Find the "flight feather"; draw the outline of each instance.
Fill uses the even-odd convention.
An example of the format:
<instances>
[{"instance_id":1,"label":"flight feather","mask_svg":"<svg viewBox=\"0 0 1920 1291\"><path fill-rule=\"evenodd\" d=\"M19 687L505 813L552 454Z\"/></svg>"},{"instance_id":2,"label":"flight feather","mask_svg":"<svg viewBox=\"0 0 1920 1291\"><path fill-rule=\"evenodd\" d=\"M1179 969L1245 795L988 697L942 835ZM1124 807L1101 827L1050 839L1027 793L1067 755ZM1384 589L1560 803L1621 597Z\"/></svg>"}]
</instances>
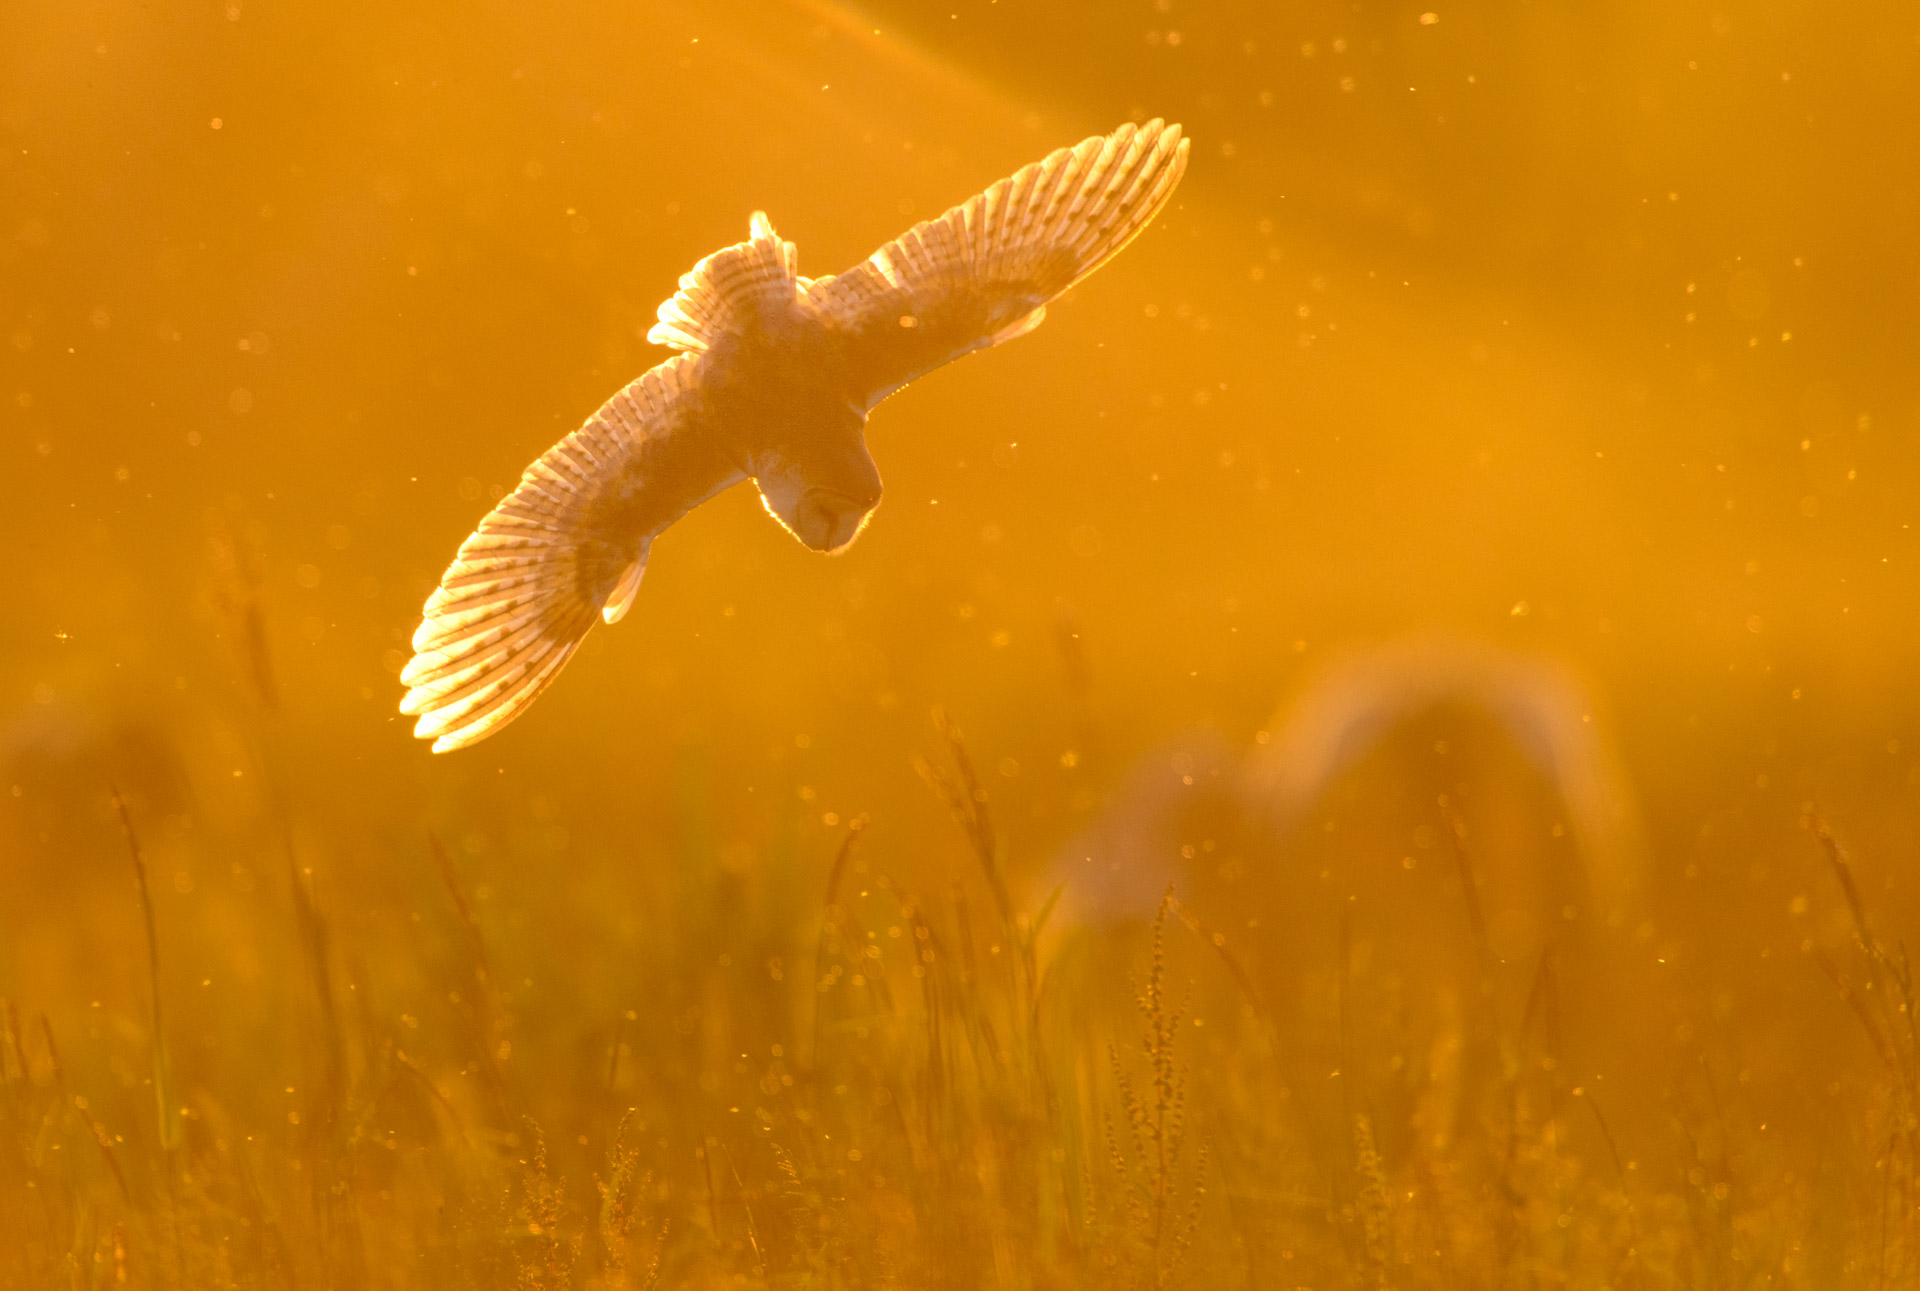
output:
<instances>
[{"instance_id":1,"label":"flight feather","mask_svg":"<svg viewBox=\"0 0 1920 1291\"><path fill-rule=\"evenodd\" d=\"M1022 335L1040 322L1046 304L1122 249L1163 207L1184 171L1189 147L1179 128L1156 119L1058 150L933 219L917 224L851 270L805 285L804 297L841 341L842 351L869 408L915 377L965 354Z\"/></svg>"},{"instance_id":2,"label":"flight feather","mask_svg":"<svg viewBox=\"0 0 1920 1291\"><path fill-rule=\"evenodd\" d=\"M668 441L699 433L687 372L692 360L684 356L654 368L615 395L581 427L541 455L465 541L426 605L401 682L409 687L400 711L418 718L414 732L440 751L471 744L518 715L546 688L597 620L618 621L638 586L652 536L646 518L656 512L676 514L685 506L653 502L648 492L679 483L650 468L668 457Z\"/></svg>"}]
</instances>

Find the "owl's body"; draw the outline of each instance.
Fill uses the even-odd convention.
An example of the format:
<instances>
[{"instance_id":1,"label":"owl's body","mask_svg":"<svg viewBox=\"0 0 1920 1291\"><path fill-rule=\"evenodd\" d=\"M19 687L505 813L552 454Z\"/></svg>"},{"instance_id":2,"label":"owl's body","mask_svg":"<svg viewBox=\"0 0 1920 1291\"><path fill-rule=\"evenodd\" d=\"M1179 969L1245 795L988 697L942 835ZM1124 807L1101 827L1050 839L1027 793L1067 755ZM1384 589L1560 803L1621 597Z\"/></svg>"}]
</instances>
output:
<instances>
[{"instance_id":1,"label":"owl's body","mask_svg":"<svg viewBox=\"0 0 1920 1291\"><path fill-rule=\"evenodd\" d=\"M714 431L750 477L760 481L771 510L808 546L828 552L845 547L880 500L881 480L865 443L866 391L858 389L846 351L847 338L834 330L803 294L782 302L708 350L701 379Z\"/></svg>"},{"instance_id":2,"label":"owl's body","mask_svg":"<svg viewBox=\"0 0 1920 1291\"><path fill-rule=\"evenodd\" d=\"M722 336L708 351L667 361L683 369L674 374L683 389L667 416L649 425L589 524L612 539L649 540L696 506L747 478L770 481L785 463L794 465L813 487L873 507L879 500L879 477L864 444L865 413L854 406L827 331L796 304L779 317L755 321L740 333ZM612 423L621 418L631 391L623 390L595 418Z\"/></svg>"},{"instance_id":3,"label":"owl's body","mask_svg":"<svg viewBox=\"0 0 1920 1291\"><path fill-rule=\"evenodd\" d=\"M812 281L798 275L796 251L756 212L748 240L710 255L684 276L648 338L682 351L629 384L538 461L467 540L427 604L402 681L409 687L401 711L420 716L414 732L440 751L473 743L519 715L552 680L596 621L617 622L633 602L654 537L698 504L750 477L771 514L809 548L836 553L856 538L881 498L881 480L863 437L869 410L908 381L963 354L1020 336L1041 322L1045 304L1124 246L1164 204L1183 171L1188 147L1178 129L1153 121L1060 150L896 240L844 274Z\"/></svg>"}]
</instances>

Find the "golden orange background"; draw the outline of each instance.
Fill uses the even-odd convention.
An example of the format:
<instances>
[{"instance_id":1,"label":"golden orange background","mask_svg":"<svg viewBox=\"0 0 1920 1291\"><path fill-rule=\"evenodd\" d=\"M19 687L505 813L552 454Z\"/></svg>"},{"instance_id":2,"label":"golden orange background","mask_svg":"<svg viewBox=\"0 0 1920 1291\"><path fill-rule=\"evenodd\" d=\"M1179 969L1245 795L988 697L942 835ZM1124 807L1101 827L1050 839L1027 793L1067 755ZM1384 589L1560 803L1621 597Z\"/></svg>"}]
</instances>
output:
<instances>
[{"instance_id":1,"label":"golden orange background","mask_svg":"<svg viewBox=\"0 0 1920 1291\"><path fill-rule=\"evenodd\" d=\"M1854 1132L1806 1109L1874 1071L1870 1047L1803 946L1850 950L1850 928L1809 827L1820 819L1846 844L1890 941L1919 914L1909 862L1920 842L1920 536L1911 528L1920 476L1920 26L1905 5L1746 3L1153 3L275 4L92 2L0 10L0 459L7 477L0 657L0 995L51 1017L75 1073L134 1091L147 1062L141 923L108 786L123 792L148 853L180 1082L246 1117L277 1118L283 1081L222 1074L299 1047L283 858L290 847L387 1016L431 1017L459 937L427 849L437 835L472 888L518 1021L513 1051L568 1113L563 1073L603 1052L611 1019L697 985L692 955L789 953L727 941L748 906L810 945L826 869L848 820L869 816L862 852L932 877L964 869L964 847L908 759L940 750L928 710L952 712L987 774L1010 875L1030 907L1081 832L1116 810L1130 771L1208 728L1238 757L1338 660L1395 640L1464 640L1565 669L1623 783L1620 963L1567 1009L1583 1062L1637 1071L1648 1110L1617 1132L1643 1156L1668 1133L1659 1093L1705 1053L1809 1153ZM876 411L869 433L887 496L861 541L835 560L803 551L736 488L662 537L631 616L591 640L531 713L473 751L432 758L395 710L418 608L460 540L528 461L664 352L642 338L678 275L766 208L810 275L829 273L1051 148L1150 114L1182 122L1194 143L1187 179L1159 222L1020 341L924 378ZM1263 910L1275 997L1306 996L1294 968L1333 951L1341 921L1412 990L1469 962L1449 863L1400 868L1441 829L1433 795L1449 793L1479 832L1514 956L1501 990L1516 1013L1554 919L1529 905L1528 857L1571 858L1553 785L1485 719L1444 711L1384 737L1276 841L1247 842L1234 872L1166 864L1216 917Z\"/></svg>"}]
</instances>

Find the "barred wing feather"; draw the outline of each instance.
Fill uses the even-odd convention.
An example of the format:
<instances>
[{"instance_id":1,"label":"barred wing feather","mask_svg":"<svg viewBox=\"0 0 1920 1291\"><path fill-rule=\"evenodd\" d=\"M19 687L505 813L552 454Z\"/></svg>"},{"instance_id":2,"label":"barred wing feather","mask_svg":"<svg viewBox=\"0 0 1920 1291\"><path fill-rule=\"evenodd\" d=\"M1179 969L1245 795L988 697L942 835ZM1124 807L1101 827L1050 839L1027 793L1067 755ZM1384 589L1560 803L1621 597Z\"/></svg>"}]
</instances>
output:
<instances>
[{"instance_id":1,"label":"barred wing feather","mask_svg":"<svg viewBox=\"0 0 1920 1291\"><path fill-rule=\"evenodd\" d=\"M658 308L658 320L646 338L652 343L684 351L705 352L720 337L745 330L759 320L791 307L802 280L797 277L797 252L793 243L779 238L765 212L754 211L750 220L750 239L706 256L679 280L677 293Z\"/></svg>"},{"instance_id":2,"label":"barred wing feather","mask_svg":"<svg viewBox=\"0 0 1920 1291\"><path fill-rule=\"evenodd\" d=\"M1122 249L1161 210L1184 171L1189 147L1178 127L1154 120L1058 150L930 221L920 223L848 272L806 284L804 294L826 327L839 335L844 359L869 408L910 380L967 353L1021 335L1039 324L1046 304Z\"/></svg>"},{"instance_id":3,"label":"barred wing feather","mask_svg":"<svg viewBox=\"0 0 1920 1291\"><path fill-rule=\"evenodd\" d=\"M652 532L643 517L687 509L646 497L651 489L685 487L685 480L657 478L662 446L675 438L701 434L692 393L695 355L674 358L642 375L607 402L580 428L544 453L467 539L426 604L401 681L409 687L400 711L419 717L414 732L440 752L474 743L522 713L552 681L597 620L618 621L637 590Z\"/></svg>"}]
</instances>

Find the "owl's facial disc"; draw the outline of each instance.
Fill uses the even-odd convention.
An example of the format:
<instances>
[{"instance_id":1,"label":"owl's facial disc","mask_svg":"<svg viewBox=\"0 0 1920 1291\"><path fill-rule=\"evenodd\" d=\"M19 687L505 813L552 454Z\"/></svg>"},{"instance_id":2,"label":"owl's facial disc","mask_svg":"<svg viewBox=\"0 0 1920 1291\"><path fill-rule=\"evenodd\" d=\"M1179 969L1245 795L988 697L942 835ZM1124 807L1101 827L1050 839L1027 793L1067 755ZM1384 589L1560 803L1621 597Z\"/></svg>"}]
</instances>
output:
<instances>
[{"instance_id":1,"label":"owl's facial disc","mask_svg":"<svg viewBox=\"0 0 1920 1291\"><path fill-rule=\"evenodd\" d=\"M881 479L856 427L849 433L802 437L763 457L756 477L766 509L804 545L819 552L838 553L854 540L881 499Z\"/></svg>"},{"instance_id":2,"label":"owl's facial disc","mask_svg":"<svg viewBox=\"0 0 1920 1291\"><path fill-rule=\"evenodd\" d=\"M763 478L759 481L763 504L769 513L804 545L816 551L835 554L845 549L857 537L878 505L880 494L878 487L857 497L829 488L804 486L788 477Z\"/></svg>"},{"instance_id":3,"label":"owl's facial disc","mask_svg":"<svg viewBox=\"0 0 1920 1291\"><path fill-rule=\"evenodd\" d=\"M810 489L802 497L792 525L793 531L803 544L818 551L836 553L846 548L859 534L878 505L878 495L863 499L850 497L827 489Z\"/></svg>"}]
</instances>

